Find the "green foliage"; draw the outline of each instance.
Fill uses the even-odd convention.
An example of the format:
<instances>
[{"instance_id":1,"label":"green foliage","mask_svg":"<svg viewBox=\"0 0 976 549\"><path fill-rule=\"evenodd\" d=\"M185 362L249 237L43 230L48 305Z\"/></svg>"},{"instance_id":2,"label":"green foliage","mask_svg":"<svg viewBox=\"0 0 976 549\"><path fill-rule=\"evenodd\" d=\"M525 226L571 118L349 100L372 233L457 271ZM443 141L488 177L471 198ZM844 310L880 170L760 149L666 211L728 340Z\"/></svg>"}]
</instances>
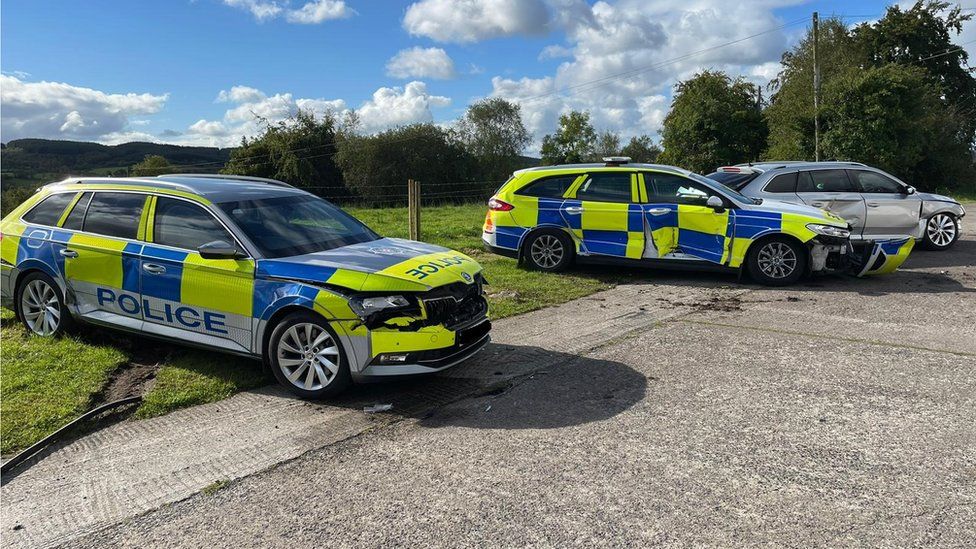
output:
<instances>
[{"instance_id":1,"label":"green foliage","mask_svg":"<svg viewBox=\"0 0 976 549\"><path fill-rule=\"evenodd\" d=\"M437 196L445 193L471 191L471 182L477 178L477 167L474 159L458 141L452 139L449 133L436 125L427 123L399 127L373 135L345 134L340 140L336 161L341 170L346 184L353 193L368 203L388 205L392 202L404 203L407 193L407 180L413 179L433 184L423 194Z\"/></svg>"},{"instance_id":2,"label":"green foliage","mask_svg":"<svg viewBox=\"0 0 976 549\"><path fill-rule=\"evenodd\" d=\"M619 156L621 153L620 137L615 133L609 130L600 132L597 136L591 160L597 162L608 156Z\"/></svg>"},{"instance_id":3,"label":"green foliage","mask_svg":"<svg viewBox=\"0 0 976 549\"><path fill-rule=\"evenodd\" d=\"M644 135L634 137L621 149L621 155L630 157L633 162L638 163L654 163L658 161L658 158L662 151L661 148L654 144L650 136Z\"/></svg>"},{"instance_id":4,"label":"green foliage","mask_svg":"<svg viewBox=\"0 0 976 549\"><path fill-rule=\"evenodd\" d=\"M0 210L2 210L0 217L4 217L36 192L34 188L22 187L14 187L10 188L5 188L0 195Z\"/></svg>"},{"instance_id":5,"label":"green foliage","mask_svg":"<svg viewBox=\"0 0 976 549\"><path fill-rule=\"evenodd\" d=\"M173 168L166 158L160 155L146 155L142 161L132 166L130 172L133 177L150 177L170 173L174 173Z\"/></svg>"},{"instance_id":6,"label":"green foliage","mask_svg":"<svg viewBox=\"0 0 976 549\"><path fill-rule=\"evenodd\" d=\"M477 161L480 180L503 181L521 164L520 153L530 141L530 136L522 121L520 106L500 98L492 98L479 101L469 106L463 118L459 121L455 130L457 138L468 152Z\"/></svg>"},{"instance_id":7,"label":"green foliage","mask_svg":"<svg viewBox=\"0 0 976 549\"><path fill-rule=\"evenodd\" d=\"M765 146L768 131L760 110L758 88L740 77L734 80L722 72L705 71L677 84L671 109L665 119L662 131L663 152L660 161L703 173L710 171L719 166L757 159Z\"/></svg>"},{"instance_id":8,"label":"green foliage","mask_svg":"<svg viewBox=\"0 0 976 549\"><path fill-rule=\"evenodd\" d=\"M346 195L341 174L334 158L340 129L337 119L331 113L318 118L311 112L301 110L286 120L273 124L265 122L265 131L258 137L251 139L244 138L240 147L234 150L228 163L221 173L272 178L287 182L295 186L307 189L317 195L328 197L341 197Z\"/></svg>"},{"instance_id":9,"label":"green foliage","mask_svg":"<svg viewBox=\"0 0 976 549\"><path fill-rule=\"evenodd\" d=\"M549 165L583 162L592 156L597 137L596 133L590 121L590 114L586 112L573 111L560 116L559 127L555 134L546 135L543 139L541 152L542 156L542 163Z\"/></svg>"},{"instance_id":10,"label":"green foliage","mask_svg":"<svg viewBox=\"0 0 976 549\"><path fill-rule=\"evenodd\" d=\"M815 155L814 146L814 82L813 37L811 31L791 50L783 54L781 61L783 68L776 79L769 84L774 93L764 113L769 128L768 147L763 158L774 160L813 160ZM857 57L853 40L841 19L821 19L818 52L821 69L821 83L830 82L854 65Z\"/></svg>"}]
</instances>

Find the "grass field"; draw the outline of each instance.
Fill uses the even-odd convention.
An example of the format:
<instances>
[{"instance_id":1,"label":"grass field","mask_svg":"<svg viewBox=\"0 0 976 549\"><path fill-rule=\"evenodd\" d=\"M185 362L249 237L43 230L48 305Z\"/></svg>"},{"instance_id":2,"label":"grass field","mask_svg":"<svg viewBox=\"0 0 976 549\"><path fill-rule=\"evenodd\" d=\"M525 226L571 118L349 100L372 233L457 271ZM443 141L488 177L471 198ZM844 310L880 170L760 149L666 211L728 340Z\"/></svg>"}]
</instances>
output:
<instances>
[{"instance_id":1,"label":"grass field","mask_svg":"<svg viewBox=\"0 0 976 549\"><path fill-rule=\"evenodd\" d=\"M198 351L136 337L119 335L110 330L83 328L71 336L55 340L32 337L5 310L0 344L3 366L0 372L0 452L6 454L25 447L89 409L97 402L114 372L121 366L132 362L160 364L156 379L135 415L141 418L156 416L179 408L224 399L236 392L273 382L258 362L228 355ZM556 276L517 268L515 260L486 253L481 249L480 236L486 206L474 205L430 207L422 210L422 236L425 241L456 249L472 256L484 265L493 318L500 318L567 301L607 288L633 274L621 273L617 270L572 272ZM378 209L350 208L351 213L385 236L407 237L407 208Z\"/></svg>"}]
</instances>

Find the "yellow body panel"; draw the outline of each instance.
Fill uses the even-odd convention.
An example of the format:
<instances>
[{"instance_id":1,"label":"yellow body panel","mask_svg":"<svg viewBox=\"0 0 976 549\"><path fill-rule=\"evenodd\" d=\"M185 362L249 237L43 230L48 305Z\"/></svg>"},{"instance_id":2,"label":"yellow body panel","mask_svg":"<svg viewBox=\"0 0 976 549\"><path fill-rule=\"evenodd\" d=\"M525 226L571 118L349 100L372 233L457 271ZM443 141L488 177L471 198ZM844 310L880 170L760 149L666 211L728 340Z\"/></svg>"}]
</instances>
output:
<instances>
[{"instance_id":1,"label":"yellow body panel","mask_svg":"<svg viewBox=\"0 0 976 549\"><path fill-rule=\"evenodd\" d=\"M122 252L126 245L125 241L102 236L80 233L72 234L67 245L79 255L74 258L65 259L65 274L68 279L121 289L123 282Z\"/></svg>"},{"instance_id":2,"label":"yellow body panel","mask_svg":"<svg viewBox=\"0 0 976 549\"><path fill-rule=\"evenodd\" d=\"M252 316L254 293L254 262L250 259L222 259L218 260L202 258L197 252L190 252L184 260L181 282L181 303L246 316Z\"/></svg>"}]
</instances>

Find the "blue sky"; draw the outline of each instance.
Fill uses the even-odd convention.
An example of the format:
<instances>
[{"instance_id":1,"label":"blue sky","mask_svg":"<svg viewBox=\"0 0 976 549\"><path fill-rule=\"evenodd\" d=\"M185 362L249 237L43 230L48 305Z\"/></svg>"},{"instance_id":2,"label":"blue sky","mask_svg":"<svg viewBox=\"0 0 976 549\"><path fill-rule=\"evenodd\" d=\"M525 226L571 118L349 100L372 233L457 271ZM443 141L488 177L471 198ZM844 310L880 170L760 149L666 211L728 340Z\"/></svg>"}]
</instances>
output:
<instances>
[{"instance_id":1,"label":"blue sky","mask_svg":"<svg viewBox=\"0 0 976 549\"><path fill-rule=\"evenodd\" d=\"M3 141L21 137L65 138L113 143L136 139L192 144L229 145L258 130L252 112L275 121L300 106L317 110L358 110L365 132L416 121L452 122L472 100L496 94L523 103L527 124L537 140L553 128L559 113L571 108L590 109L598 128L615 130L626 136L642 133L655 135L669 103L673 82L703 68L719 68L763 82L775 73L780 53L804 31L805 21L744 42L622 78L611 78L595 89L589 82L661 62L809 17L812 11L850 15L850 21L877 18L886 4L871 1L799 2L792 0L763 0L732 3L721 0L610 0L596 3L579 0L266 0L85 1L5 0L2 5L0 65L3 72ZM972 24L959 42L974 38Z\"/></svg>"}]
</instances>

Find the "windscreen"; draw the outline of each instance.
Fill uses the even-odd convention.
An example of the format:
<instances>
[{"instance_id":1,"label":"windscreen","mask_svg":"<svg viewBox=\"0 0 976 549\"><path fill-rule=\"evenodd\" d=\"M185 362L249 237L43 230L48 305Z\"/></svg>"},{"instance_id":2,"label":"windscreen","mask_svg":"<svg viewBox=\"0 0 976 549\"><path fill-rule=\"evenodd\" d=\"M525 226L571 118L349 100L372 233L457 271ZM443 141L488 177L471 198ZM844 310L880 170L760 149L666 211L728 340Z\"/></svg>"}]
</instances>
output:
<instances>
[{"instance_id":1,"label":"windscreen","mask_svg":"<svg viewBox=\"0 0 976 549\"><path fill-rule=\"evenodd\" d=\"M286 257L328 250L348 245L376 240L379 236L363 224L328 202L317 197L306 195L296 195L254 200L225 202L218 205L246 235L265 257L271 258Z\"/></svg>"},{"instance_id":2,"label":"windscreen","mask_svg":"<svg viewBox=\"0 0 976 549\"><path fill-rule=\"evenodd\" d=\"M714 172L706 176L706 177L737 191L742 189L747 184L759 175L755 173L750 173L746 174L742 173L720 172Z\"/></svg>"}]
</instances>

